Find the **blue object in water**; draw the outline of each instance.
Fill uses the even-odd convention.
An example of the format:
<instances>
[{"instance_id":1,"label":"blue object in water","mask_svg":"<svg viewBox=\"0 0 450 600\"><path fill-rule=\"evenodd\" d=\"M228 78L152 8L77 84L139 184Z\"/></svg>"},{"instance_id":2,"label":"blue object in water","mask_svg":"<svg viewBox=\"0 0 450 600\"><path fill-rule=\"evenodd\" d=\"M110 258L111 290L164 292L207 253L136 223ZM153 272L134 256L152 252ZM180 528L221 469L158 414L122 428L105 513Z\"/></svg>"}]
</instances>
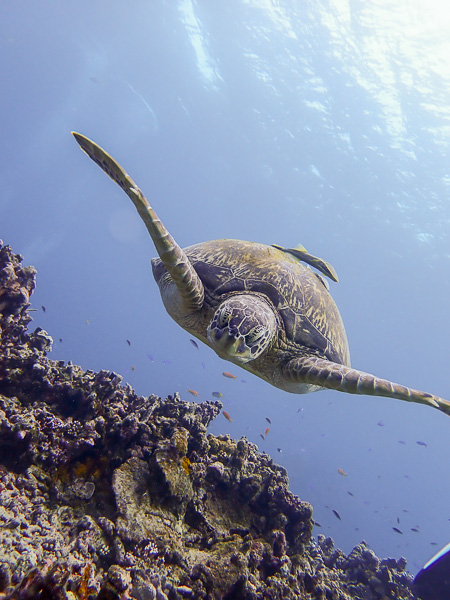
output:
<instances>
[{"instance_id":1,"label":"blue object in water","mask_svg":"<svg viewBox=\"0 0 450 600\"><path fill-rule=\"evenodd\" d=\"M427 562L415 577L413 587L414 593L418 595L422 600L450 600L450 542Z\"/></svg>"}]
</instances>

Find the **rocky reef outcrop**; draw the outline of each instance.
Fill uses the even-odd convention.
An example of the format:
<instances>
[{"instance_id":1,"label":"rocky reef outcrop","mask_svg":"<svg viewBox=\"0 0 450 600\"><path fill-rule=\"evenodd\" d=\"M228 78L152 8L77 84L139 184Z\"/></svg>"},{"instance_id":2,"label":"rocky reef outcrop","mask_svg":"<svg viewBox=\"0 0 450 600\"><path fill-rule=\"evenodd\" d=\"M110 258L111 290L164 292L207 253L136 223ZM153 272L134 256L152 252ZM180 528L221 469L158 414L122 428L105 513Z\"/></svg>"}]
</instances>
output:
<instances>
[{"instance_id":1,"label":"rocky reef outcrop","mask_svg":"<svg viewBox=\"0 0 450 600\"><path fill-rule=\"evenodd\" d=\"M36 270L22 265L22 257L0 242L0 599L85 600L252 599L414 599L405 559L379 560L363 541L346 557L328 537L312 538L312 507L289 491L287 472L245 439L236 441L227 436L208 435L207 426L223 408L220 402L188 403L177 397L139 396L114 373L85 371L73 364L48 359L53 339L41 328L29 333L31 295L35 286Z\"/></svg>"}]
</instances>

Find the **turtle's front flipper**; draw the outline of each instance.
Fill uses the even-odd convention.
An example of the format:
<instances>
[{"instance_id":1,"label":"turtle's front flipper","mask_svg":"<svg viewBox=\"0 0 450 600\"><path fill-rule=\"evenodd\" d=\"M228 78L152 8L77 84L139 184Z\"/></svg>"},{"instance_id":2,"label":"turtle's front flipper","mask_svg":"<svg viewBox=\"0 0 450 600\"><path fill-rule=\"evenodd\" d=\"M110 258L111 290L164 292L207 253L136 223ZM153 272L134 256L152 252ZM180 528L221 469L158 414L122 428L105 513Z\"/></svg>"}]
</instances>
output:
<instances>
[{"instance_id":1,"label":"turtle's front flipper","mask_svg":"<svg viewBox=\"0 0 450 600\"><path fill-rule=\"evenodd\" d=\"M285 248L276 244L272 244L272 246L284 252L292 255L299 260L304 262L312 266L331 279L336 282L339 282L338 277L336 272L332 265L324 260L314 256L307 252L305 248L300 245L295 248Z\"/></svg>"},{"instance_id":2,"label":"turtle's front flipper","mask_svg":"<svg viewBox=\"0 0 450 600\"><path fill-rule=\"evenodd\" d=\"M164 226L150 205L141 191L131 178L124 170L110 155L94 142L79 133L72 132L76 140L86 154L101 167L103 171L117 183L131 199L148 230L158 253L164 265L174 281L187 307L194 310L201 308L204 297L204 290L202 282L182 249L178 245Z\"/></svg>"},{"instance_id":3,"label":"turtle's front flipper","mask_svg":"<svg viewBox=\"0 0 450 600\"><path fill-rule=\"evenodd\" d=\"M288 362L284 369L285 376L294 382L314 384L326 388L349 393L357 394L389 397L427 405L437 408L450 416L450 402L434 395L413 389L382 379L361 371L316 357L299 357Z\"/></svg>"}]
</instances>

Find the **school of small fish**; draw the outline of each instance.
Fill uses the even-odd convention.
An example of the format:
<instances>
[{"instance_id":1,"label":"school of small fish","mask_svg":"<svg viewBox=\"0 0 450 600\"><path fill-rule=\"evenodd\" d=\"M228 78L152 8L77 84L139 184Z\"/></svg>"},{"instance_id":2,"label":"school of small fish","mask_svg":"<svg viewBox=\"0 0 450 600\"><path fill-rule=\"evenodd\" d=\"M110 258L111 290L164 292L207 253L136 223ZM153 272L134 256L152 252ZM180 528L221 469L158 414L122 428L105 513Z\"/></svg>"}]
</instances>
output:
<instances>
[{"instance_id":1,"label":"school of small fish","mask_svg":"<svg viewBox=\"0 0 450 600\"><path fill-rule=\"evenodd\" d=\"M190 474L192 468L189 460L186 456L182 461L182 465L187 474ZM225 378L237 380L237 376L229 372L224 371L222 374ZM186 391L195 397L199 397L199 392L188 387ZM231 423L232 421L230 414L224 409L222 413L226 420ZM343 477L347 477L349 475L339 466L336 471ZM404 535L403 531L397 526L392 526L392 530L397 534ZM223 393L216 391L210 393L214 397L219 399L223 397ZM340 513L335 509L330 509L338 520L342 520ZM263 434L259 434L264 441L269 432L270 428L266 427ZM423 447L428 447L427 442L417 439L416 444ZM199 349L199 345L193 338L188 339L194 348ZM420 533L419 526L409 528L411 532ZM385 423L381 420L376 423L380 427L385 427ZM156 359L150 354L147 354L147 358L152 362ZM162 360L162 365L170 365L170 361L166 360ZM265 419L270 426L272 423L271 419L266 416ZM41 308L44 314L47 312L46 306L42 305ZM323 527L319 522L314 521L315 527ZM405 440L398 440L398 444L406 445ZM355 497L351 491L347 490L348 496ZM276 449L278 453L282 453L282 448L278 447ZM131 347L131 341L126 338L126 343ZM297 409L297 413L303 412L303 407ZM136 368L133 364L130 371L135 371ZM429 545L437 545L437 542L432 541ZM397 516L396 521L399 526L400 518ZM86 324L90 325L90 319L86 319ZM202 363L202 368L206 367L205 363ZM59 342L64 341L60 337ZM246 383L245 379L240 381ZM405 508L403 512L408 512Z\"/></svg>"}]
</instances>

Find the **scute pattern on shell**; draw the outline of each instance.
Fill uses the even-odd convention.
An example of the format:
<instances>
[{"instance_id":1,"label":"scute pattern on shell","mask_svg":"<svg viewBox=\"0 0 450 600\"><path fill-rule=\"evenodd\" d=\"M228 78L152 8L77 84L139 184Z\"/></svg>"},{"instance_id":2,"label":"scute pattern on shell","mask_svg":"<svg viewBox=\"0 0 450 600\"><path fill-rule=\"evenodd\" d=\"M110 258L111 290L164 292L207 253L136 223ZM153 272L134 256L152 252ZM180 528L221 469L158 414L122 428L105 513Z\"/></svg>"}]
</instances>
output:
<instances>
[{"instance_id":1,"label":"scute pattern on shell","mask_svg":"<svg viewBox=\"0 0 450 600\"><path fill-rule=\"evenodd\" d=\"M350 365L348 345L344 327L338 310L329 293L311 270L296 259L272 247L258 243L227 239L200 243L184 249L205 287L216 298L235 292L250 291L264 294L271 300L278 312L283 323L287 342L299 346L304 346L322 353L324 357L341 364Z\"/></svg>"}]
</instances>

